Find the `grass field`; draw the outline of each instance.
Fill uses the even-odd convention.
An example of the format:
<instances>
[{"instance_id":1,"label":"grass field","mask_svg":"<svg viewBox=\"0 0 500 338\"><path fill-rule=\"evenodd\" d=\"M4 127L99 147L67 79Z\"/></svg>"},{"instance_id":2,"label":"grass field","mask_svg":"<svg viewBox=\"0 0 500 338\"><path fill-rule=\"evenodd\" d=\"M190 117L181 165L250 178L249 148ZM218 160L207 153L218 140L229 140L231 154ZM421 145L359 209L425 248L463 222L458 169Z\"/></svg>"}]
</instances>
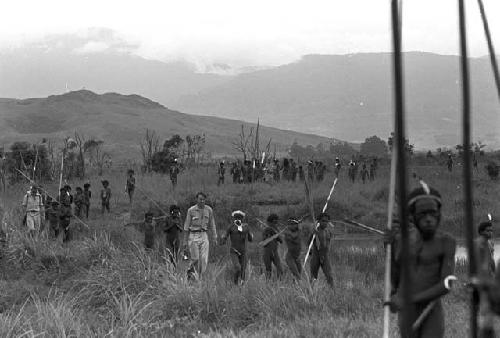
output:
<instances>
[{"instance_id":1,"label":"grass field","mask_svg":"<svg viewBox=\"0 0 500 338\"><path fill-rule=\"evenodd\" d=\"M142 249L142 235L132 227L124 227L125 223L142 220L144 212L149 209L159 213L176 201L184 212L194 201L195 192L202 190L208 194L207 203L214 208L219 233L229 225L231 210L241 209L247 212L247 221L259 241L261 229L256 219L264 219L271 212L277 212L282 219L307 214L303 184L284 182L274 184L234 185L230 183L217 188L215 168L203 167L181 173L178 186L174 194L167 176L147 175L137 177L136 201L130 209L125 191L125 174L115 173L102 177L109 180L113 193L111 214L101 217L97 200L101 178L92 178L93 204L87 227L73 221L76 240L66 245L42 238L30 239L20 225L22 210L19 205L28 184L13 186L3 193L0 208L3 226L8 234L8 244L4 250L0 284L0 337L70 337L97 336L120 337L155 336L268 337L380 337L382 330L382 311L384 250L380 240L365 241L354 247L350 241L336 241L332 246L332 261L334 273L334 289L328 288L321 274L318 282L312 285L305 280L295 284L288 272L283 280L267 282L262 274L263 266L256 243L251 243L248 280L242 287L234 286L226 270L228 247L212 246L208 274L201 282L187 282L185 261L176 271L169 265L161 247L152 255ZM350 184L343 172L328 209L333 219L352 218L380 229L384 226L388 193L388 168L382 167L374 182ZM442 193L444 202L442 228L458 237L462 237L462 186L458 169L450 174L442 167L424 166L410 169ZM447 337L467 337L468 324L467 290L459 288L445 298ZM500 186L489 179L482 169L474 177L475 224L485 218L487 212L500 216L498 200ZM314 198L316 213L320 211L333 180L330 173L322 184L314 184ZM341 226L336 229L337 233L354 237L367 235ZM457 267L458 276L464 276L466 268L462 262ZM46 184L45 189L55 194L57 185ZM392 333L396 336L396 320L394 316ZM83 182L70 182L73 187L83 186ZM412 178L411 186L418 184Z\"/></svg>"}]
</instances>

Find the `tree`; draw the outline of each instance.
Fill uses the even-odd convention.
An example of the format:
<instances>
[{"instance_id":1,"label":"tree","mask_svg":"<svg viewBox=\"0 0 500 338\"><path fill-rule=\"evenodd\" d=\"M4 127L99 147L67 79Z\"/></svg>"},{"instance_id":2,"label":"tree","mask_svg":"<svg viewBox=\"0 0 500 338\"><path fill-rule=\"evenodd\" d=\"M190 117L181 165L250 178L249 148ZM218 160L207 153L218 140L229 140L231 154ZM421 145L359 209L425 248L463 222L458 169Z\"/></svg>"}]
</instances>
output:
<instances>
[{"instance_id":1,"label":"tree","mask_svg":"<svg viewBox=\"0 0 500 338\"><path fill-rule=\"evenodd\" d=\"M186 143L186 147L187 146L185 151L186 155L186 164L191 164L195 163L197 158L199 159L200 154L204 147L205 143L205 136L204 134L202 135L187 135L185 139Z\"/></svg>"},{"instance_id":2,"label":"tree","mask_svg":"<svg viewBox=\"0 0 500 338\"><path fill-rule=\"evenodd\" d=\"M251 127L248 134L245 132L245 128L243 124L241 126L241 130L239 135L237 141L232 142L233 145L236 150L242 153L244 161L246 161L248 151L249 143L252 139L253 131L253 127Z\"/></svg>"},{"instance_id":3,"label":"tree","mask_svg":"<svg viewBox=\"0 0 500 338\"><path fill-rule=\"evenodd\" d=\"M85 152L89 154L90 163L93 167L97 168L99 177L103 174L103 169L106 163L108 163L112 159L108 153L104 152L103 147L104 141L91 139L85 142L84 147Z\"/></svg>"},{"instance_id":4,"label":"tree","mask_svg":"<svg viewBox=\"0 0 500 338\"><path fill-rule=\"evenodd\" d=\"M409 143L409 139L406 139L405 137L405 150L408 155L413 155L414 151L414 145ZM394 132L391 132L391 134L388 139L388 141L387 143L389 147L389 151L392 152L393 146Z\"/></svg>"},{"instance_id":5,"label":"tree","mask_svg":"<svg viewBox=\"0 0 500 338\"><path fill-rule=\"evenodd\" d=\"M376 136L371 136L373 137L366 138L364 143L361 144L360 149L360 154L364 156L368 156L383 157L387 155L388 150L386 142Z\"/></svg>"},{"instance_id":6,"label":"tree","mask_svg":"<svg viewBox=\"0 0 500 338\"><path fill-rule=\"evenodd\" d=\"M74 139L78 148L78 156L77 160L79 165L78 175L81 179L85 177L85 155L84 157L85 151L84 147L85 145L85 136L75 131L75 137Z\"/></svg>"},{"instance_id":7,"label":"tree","mask_svg":"<svg viewBox=\"0 0 500 338\"><path fill-rule=\"evenodd\" d=\"M184 142L181 136L176 134L169 139L164 142L162 150L157 152L153 154L152 161L152 170L155 172L165 173L168 172L171 165L174 161L174 159L179 157L179 148Z\"/></svg>"},{"instance_id":8,"label":"tree","mask_svg":"<svg viewBox=\"0 0 500 338\"><path fill-rule=\"evenodd\" d=\"M146 129L146 133L143 139L141 140L140 145L141 153L143 161L143 167L146 172L152 172L152 159L153 155L159 151L159 138L154 130Z\"/></svg>"}]
</instances>

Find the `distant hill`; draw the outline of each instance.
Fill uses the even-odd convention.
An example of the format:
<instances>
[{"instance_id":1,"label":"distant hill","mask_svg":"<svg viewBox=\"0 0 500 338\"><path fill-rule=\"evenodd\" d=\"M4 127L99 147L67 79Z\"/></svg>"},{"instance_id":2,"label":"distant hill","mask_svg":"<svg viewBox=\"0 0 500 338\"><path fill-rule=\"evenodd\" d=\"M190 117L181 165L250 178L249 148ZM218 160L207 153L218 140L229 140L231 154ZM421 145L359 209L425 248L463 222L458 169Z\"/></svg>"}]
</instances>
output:
<instances>
[{"instance_id":1,"label":"distant hill","mask_svg":"<svg viewBox=\"0 0 500 338\"><path fill-rule=\"evenodd\" d=\"M309 55L294 63L270 69L239 75L224 83L192 95L184 96L171 106L191 114L200 114L249 120L264 115L268 125L360 142L374 134L386 139L392 129L392 82L391 53L370 53L347 55ZM407 123L411 140L419 148L434 148L444 146L452 146L460 142L461 106L459 79L459 57L416 52L404 54L405 64ZM473 102L473 121L474 137L489 145L500 147L500 108L488 58L470 58Z\"/></svg>"},{"instance_id":2,"label":"distant hill","mask_svg":"<svg viewBox=\"0 0 500 338\"><path fill-rule=\"evenodd\" d=\"M231 143L237 139L243 123L248 132L250 127L256 125L234 120L212 117L190 115L171 110L158 103L138 95L123 95L115 93L108 93L100 95L88 90L79 90L60 95L53 95L46 98L16 99L0 99L0 144L6 145L16 141L24 141L39 142L42 137L61 138L73 135L75 131L105 141L107 148L113 152L115 158L140 158L139 143L147 128L156 131L160 136L161 142L175 134L183 136L202 134L206 134L206 149L215 155L238 154ZM325 143L332 141L325 137L261 126L260 132L262 147L271 137L278 150L284 151L295 141L302 145Z\"/></svg>"}]
</instances>

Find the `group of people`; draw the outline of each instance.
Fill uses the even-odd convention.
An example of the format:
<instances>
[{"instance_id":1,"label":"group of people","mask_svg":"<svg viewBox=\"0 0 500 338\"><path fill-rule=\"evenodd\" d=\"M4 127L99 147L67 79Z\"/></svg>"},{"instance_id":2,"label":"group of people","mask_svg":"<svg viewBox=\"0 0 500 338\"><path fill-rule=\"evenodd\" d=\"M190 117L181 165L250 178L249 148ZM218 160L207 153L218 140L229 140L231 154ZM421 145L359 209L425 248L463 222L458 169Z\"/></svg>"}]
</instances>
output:
<instances>
[{"instance_id":1,"label":"group of people","mask_svg":"<svg viewBox=\"0 0 500 338\"><path fill-rule=\"evenodd\" d=\"M378 166L377 158L373 158L368 165L365 161L361 165L361 170L360 167L359 162L352 158L348 164L348 175L349 179L353 184L358 176L364 184L369 180L372 181L376 178L376 173ZM337 167L337 160L336 165Z\"/></svg>"},{"instance_id":2,"label":"group of people","mask_svg":"<svg viewBox=\"0 0 500 338\"><path fill-rule=\"evenodd\" d=\"M34 235L45 232L50 238L58 238L61 234L63 242L71 241L71 233L70 226L72 217L80 221L84 218L88 219L92 195L90 183L84 183L83 188L77 186L73 195L71 185L65 185L59 190L59 194L54 198L50 195L39 185L33 184L23 197L22 204L24 211L23 223L28 229L31 235ZM109 186L109 181L103 179L100 193L101 205L101 213L110 212L110 208L111 190Z\"/></svg>"}]
</instances>

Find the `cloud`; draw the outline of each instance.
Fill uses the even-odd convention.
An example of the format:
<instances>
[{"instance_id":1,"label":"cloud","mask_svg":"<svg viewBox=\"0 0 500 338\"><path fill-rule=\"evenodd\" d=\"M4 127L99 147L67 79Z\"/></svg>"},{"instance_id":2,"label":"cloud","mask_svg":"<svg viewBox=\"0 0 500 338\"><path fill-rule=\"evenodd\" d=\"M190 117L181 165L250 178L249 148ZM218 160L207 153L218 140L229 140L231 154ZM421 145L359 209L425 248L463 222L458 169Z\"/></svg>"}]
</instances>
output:
<instances>
[{"instance_id":1,"label":"cloud","mask_svg":"<svg viewBox=\"0 0 500 338\"><path fill-rule=\"evenodd\" d=\"M78 48L74 49L74 52L78 54L91 54L103 52L109 49L110 47L107 43L100 41L89 41L82 46Z\"/></svg>"}]
</instances>

